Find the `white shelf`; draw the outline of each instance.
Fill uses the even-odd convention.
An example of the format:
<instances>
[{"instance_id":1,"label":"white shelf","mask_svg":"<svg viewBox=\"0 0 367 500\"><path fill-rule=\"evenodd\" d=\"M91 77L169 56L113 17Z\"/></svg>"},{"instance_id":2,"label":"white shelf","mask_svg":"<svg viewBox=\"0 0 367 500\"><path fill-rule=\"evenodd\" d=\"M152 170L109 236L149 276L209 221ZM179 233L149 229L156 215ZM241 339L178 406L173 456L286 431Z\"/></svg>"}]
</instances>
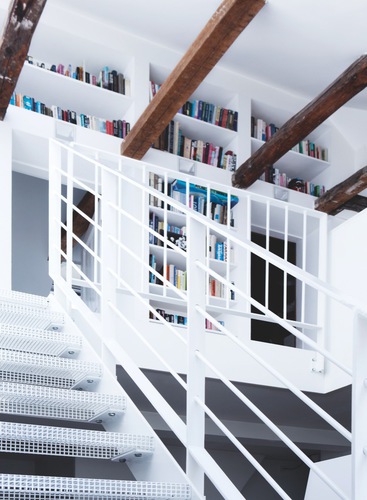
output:
<instances>
[{"instance_id":1,"label":"white shelf","mask_svg":"<svg viewBox=\"0 0 367 500\"><path fill-rule=\"evenodd\" d=\"M174 250L167 247L167 262L174 265L178 266L186 267L186 262L185 256ZM152 244L150 244L149 247L150 253L152 253L156 256L157 260L157 264L162 265L163 261L164 251L164 247Z\"/></svg>"},{"instance_id":2,"label":"white shelf","mask_svg":"<svg viewBox=\"0 0 367 500\"><path fill-rule=\"evenodd\" d=\"M299 177L306 181L310 181L319 174L329 167L331 163L306 155L291 150L275 163L274 167L279 169L281 173L284 172L290 177ZM251 150L252 154L258 150L265 142L251 137Z\"/></svg>"},{"instance_id":3,"label":"white shelf","mask_svg":"<svg viewBox=\"0 0 367 500\"><path fill-rule=\"evenodd\" d=\"M110 120L117 119L123 119L133 102L131 98L122 94L98 87L31 64L25 63L17 84L16 92L28 95L42 102L49 107L56 105L64 109L72 110L79 114L82 113Z\"/></svg>"},{"instance_id":4,"label":"white shelf","mask_svg":"<svg viewBox=\"0 0 367 500\"><path fill-rule=\"evenodd\" d=\"M221 146L225 148L237 137L237 132L223 127L221 127L180 113L175 115L174 120L179 122L184 135L192 139L202 140L206 142L210 142L217 146Z\"/></svg>"}]
</instances>

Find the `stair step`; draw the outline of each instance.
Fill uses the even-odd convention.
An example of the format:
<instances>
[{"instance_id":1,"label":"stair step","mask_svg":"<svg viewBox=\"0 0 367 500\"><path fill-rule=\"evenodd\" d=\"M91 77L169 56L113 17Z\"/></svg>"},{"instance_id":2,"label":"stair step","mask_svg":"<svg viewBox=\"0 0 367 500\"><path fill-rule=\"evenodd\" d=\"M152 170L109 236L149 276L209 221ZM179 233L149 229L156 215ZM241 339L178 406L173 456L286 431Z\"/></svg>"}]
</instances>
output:
<instances>
[{"instance_id":1,"label":"stair step","mask_svg":"<svg viewBox=\"0 0 367 500\"><path fill-rule=\"evenodd\" d=\"M6 498L10 500L39 500L43 499L64 500L72 498L76 500L89 499L107 500L111 499L128 500L166 500L170 499L179 500L190 500L191 496L190 486L178 483L170 483L97 479L20 475L0 474L0 494L7 494Z\"/></svg>"},{"instance_id":2,"label":"stair step","mask_svg":"<svg viewBox=\"0 0 367 500\"><path fill-rule=\"evenodd\" d=\"M49 330L30 328L20 326L0 324L0 349L4 349L39 354L44 354L53 356L76 357L79 353L82 347L82 338L75 335L71 335L60 332Z\"/></svg>"},{"instance_id":3,"label":"stair step","mask_svg":"<svg viewBox=\"0 0 367 500\"><path fill-rule=\"evenodd\" d=\"M30 328L37 328L57 331L58 330L62 330L64 323L64 317L63 313L46 308L44 308L16 303L6 302L0 300L0 323L22 326Z\"/></svg>"},{"instance_id":4,"label":"stair step","mask_svg":"<svg viewBox=\"0 0 367 500\"><path fill-rule=\"evenodd\" d=\"M126 397L119 395L102 394L84 391L77 391L66 389L59 389L55 388L5 382L0 382L0 413L37 417L84 421L102 423L115 418L123 414L126 410Z\"/></svg>"},{"instance_id":5,"label":"stair step","mask_svg":"<svg viewBox=\"0 0 367 500\"><path fill-rule=\"evenodd\" d=\"M97 363L50 356L37 354L22 353L0 349L0 381L20 383L68 389L80 389L89 390L93 389L100 380L102 376L102 369L101 365Z\"/></svg>"},{"instance_id":6,"label":"stair step","mask_svg":"<svg viewBox=\"0 0 367 500\"><path fill-rule=\"evenodd\" d=\"M9 422L0 422L0 452L41 454L45 455L79 457L87 458L106 459L117 461L140 460L144 457L152 454L154 450L152 436L137 435L114 432L99 431L84 429L67 428Z\"/></svg>"},{"instance_id":7,"label":"stair step","mask_svg":"<svg viewBox=\"0 0 367 500\"><path fill-rule=\"evenodd\" d=\"M7 302L21 304L40 308L45 309L49 307L49 301L48 297L22 292L10 290L0 289L0 302Z\"/></svg>"}]
</instances>

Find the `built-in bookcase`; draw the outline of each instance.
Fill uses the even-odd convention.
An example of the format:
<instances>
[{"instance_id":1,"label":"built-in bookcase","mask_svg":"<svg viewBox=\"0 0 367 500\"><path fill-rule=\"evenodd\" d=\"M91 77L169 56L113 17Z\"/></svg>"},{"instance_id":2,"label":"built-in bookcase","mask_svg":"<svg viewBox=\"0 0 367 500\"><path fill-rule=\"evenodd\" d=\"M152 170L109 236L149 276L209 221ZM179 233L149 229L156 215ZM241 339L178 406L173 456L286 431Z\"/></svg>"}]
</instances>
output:
<instances>
[{"instance_id":1,"label":"built-in bookcase","mask_svg":"<svg viewBox=\"0 0 367 500\"><path fill-rule=\"evenodd\" d=\"M325 126L321 126L307 137L281 158L266 172L259 179L271 183L281 187L287 188L289 183L293 179L298 179L302 185L303 192L316 196L320 196L325 190L325 186L320 185L313 183L313 179L330 166L328 145L324 141L323 137L325 130ZM284 110L257 101L251 100L251 107L250 125L251 131L251 154L255 152L285 123L294 115Z\"/></svg>"},{"instance_id":2,"label":"built-in bookcase","mask_svg":"<svg viewBox=\"0 0 367 500\"><path fill-rule=\"evenodd\" d=\"M198 163L203 163L208 166L230 171L234 171L238 163L238 138L239 124L241 117L238 94L204 82L200 85L196 91L177 112L170 127L165 131L155 145L156 148L180 156ZM150 79L148 86L150 98L154 98L155 93L159 92L159 88L169 74L168 69L150 65ZM171 128L173 138L175 133L186 138L186 142L182 142L182 148L170 147L170 132ZM167 141L163 140L166 135Z\"/></svg>"},{"instance_id":3,"label":"built-in bookcase","mask_svg":"<svg viewBox=\"0 0 367 500\"><path fill-rule=\"evenodd\" d=\"M236 224L236 210L240 201L237 196L227 194L195 183L195 178L184 181L171 177L165 180L157 174L151 172L149 176L149 185L158 191L167 193L174 201L175 206L171 205L166 206L159 198L149 194L149 226L155 232L148 235L149 255L149 265L161 275L162 279L150 270L147 274L147 282L152 305L170 322L181 327L186 325L187 312L184 300L165 284L164 280L168 281L184 294L187 290L187 272L186 250L188 245L187 224L186 216L179 208L179 204L191 208L200 215L207 217L220 226L225 225L232 231L237 231ZM218 274L235 283L236 277L236 256L234 248L222 234L212 229L207 229L205 243L206 264ZM212 307L218 320L224 323L225 310L236 307L236 299L235 294L216 279L208 276L206 285L208 305ZM216 326L207 321L207 330L217 332ZM170 243L166 245L159 236L168 236ZM150 313L151 320L157 321L156 317Z\"/></svg>"}]
</instances>

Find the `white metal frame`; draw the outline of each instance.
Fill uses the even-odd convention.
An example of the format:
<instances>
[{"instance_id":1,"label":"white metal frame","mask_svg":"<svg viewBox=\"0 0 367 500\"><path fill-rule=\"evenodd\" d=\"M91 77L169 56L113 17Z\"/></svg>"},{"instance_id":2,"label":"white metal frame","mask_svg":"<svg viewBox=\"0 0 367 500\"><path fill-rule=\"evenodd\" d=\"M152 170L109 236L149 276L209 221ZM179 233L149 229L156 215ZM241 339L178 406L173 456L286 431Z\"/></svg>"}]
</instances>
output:
<instances>
[{"instance_id":1,"label":"white metal frame","mask_svg":"<svg viewBox=\"0 0 367 500\"><path fill-rule=\"evenodd\" d=\"M332 481L253 404L236 391L233 385L207 358L205 352L203 318L209 319L220 331L246 352L348 440L352 441L352 434L304 395L291 381L287 380L212 316L204 286L206 276L213 276L228 289L236 293L249 305L253 305L264 314L264 320L276 322L298 338L302 345L314 350L323 359L334 364L351 377L354 372L326 350L323 334L324 306L327 300L333 300L355 311L357 319L355 336L360 336L367 313L363 305L329 286L325 281L325 251L321 252L315 269L309 270L307 243L307 224L317 224L319 248L325 250L326 215L288 204L285 209L283 202L219 186L201 179L194 180L210 189L226 190L229 198L234 193L240 195L248 207L248 232L251 228L251 203L263 204L267 222L271 217L270 207L284 211L285 216L283 230L287 241L290 212L299 214L303 221L302 247L302 266L298 267L288 263L286 254L281 258L251 242L249 238L236 237L229 231L229 227L219 226L203 215L197 213L162 193L148 186L147 174L150 170L161 174L167 186L167 173L164 169L125 158L115 158L116 169L103 165L98 152L82 151L51 141L50 204L50 267L57 291L66 295L69 302L75 304L75 294L70 290L73 282L92 290L100 298L103 332L96 332L106 361L122 363L165 420L187 448L187 474L198 490L203 491L203 478L206 473L225 498L242 498L204 448L205 415L213 420L283 498L290 498L287 494L236 440L235 436L221 424L205 404L204 384L207 367L229 388L341 498L347 499L346 494ZM187 421L184 429L162 399L142 376L138 375L139 369L119 345L114 334L117 322L130 328L138 336L140 332L119 309L116 302L116 289L125 289L127 294L144 304L151 313L185 343L177 333L146 300L139 281L133 287L121 269L120 257L122 253L159 278L163 283L162 292L169 300L172 296L187 302L189 329L187 346L189 371L186 385L181 379L180 384L187 389ZM255 301L244 288L232 283L211 269L200 245L194 243L205 237L208 227L237 246L264 259L267 264L276 266L295 277L302 289L302 306L301 319L298 323L287 321L285 311L282 317L276 316L268 307ZM189 287L185 294L154 269L126 243L121 232L121 221L140 227L143 239L150 233L162 240L169 247L166 238L152 230L143 218L136 217L124 205L118 189L124 182L130 189L142 192L142 214L150 195L186 214L187 221L187 238L189 246L187 254L187 272L189 281L200 276L199 285ZM72 235L72 211L76 209L71 195L74 186L91 191L101 203L102 224L97 220L88 220L101 237L102 254L90 250L81 239ZM101 267L102 280L96 283L74 264L70 255L71 243L73 236ZM307 298L306 288L316 294L318 304L316 324L307 323L305 315ZM353 484L359 484L362 472L367 477L365 458L358 458L354 469ZM78 159L89 166L92 176L74 176L76 167L72 160ZM69 244L66 253L60 253L60 226L67 230ZM59 202L67 203L68 217L66 224L59 220ZM60 255L67 260L66 281L61 277L59 270ZM355 500L363 500L367 494L367 486L356 488ZM359 423L367 413L358 405L354 410L354 417ZM301 332L303 328L319 331L314 340ZM169 360L163 360L168 371L179 381L179 376L169 365ZM68 184L68 195L66 199L61 193L62 180ZM174 177L180 177L187 183L193 182L191 177L176 173ZM268 242L271 230L271 225L267 223L265 229ZM80 280L71 279L74 270L79 274ZM248 308L241 313L254 318ZM159 357L159 353L151 347L152 355ZM359 446L359 455L363 455L363 446ZM315 367L322 372L322 362ZM70 162L63 162L62 157L67 157ZM79 308L88 314L83 304ZM356 451L358 441L352 445ZM230 305L227 295L226 306Z\"/></svg>"}]
</instances>

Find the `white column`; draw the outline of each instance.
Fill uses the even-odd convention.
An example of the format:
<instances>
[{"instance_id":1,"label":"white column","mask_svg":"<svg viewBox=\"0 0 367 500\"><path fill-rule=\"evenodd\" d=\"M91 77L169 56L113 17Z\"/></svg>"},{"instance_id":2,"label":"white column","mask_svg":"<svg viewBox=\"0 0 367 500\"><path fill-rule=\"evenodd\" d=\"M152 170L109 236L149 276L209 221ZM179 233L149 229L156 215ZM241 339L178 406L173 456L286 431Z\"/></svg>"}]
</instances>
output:
<instances>
[{"instance_id":1,"label":"white column","mask_svg":"<svg viewBox=\"0 0 367 500\"><path fill-rule=\"evenodd\" d=\"M1 187L0 206L0 232L1 236L0 257L0 288L5 289L12 289L12 130L5 122L0 122L0 145L1 149L0 172L0 183Z\"/></svg>"},{"instance_id":2,"label":"white column","mask_svg":"<svg viewBox=\"0 0 367 500\"><path fill-rule=\"evenodd\" d=\"M196 450L200 453L204 449L205 429L205 414L203 409L196 401L196 396L205 403L205 366L196 355L197 351L205 356L205 320L196 309L196 305L205 310L205 272L197 268L195 261L205 262L205 239L206 235L205 226L190 218L187 222L188 238L187 276L188 280L187 288L188 298L188 362L187 385L187 454L186 471L188 476L200 494L204 494L204 470L201 464L196 461L192 452Z\"/></svg>"},{"instance_id":3,"label":"white column","mask_svg":"<svg viewBox=\"0 0 367 500\"><path fill-rule=\"evenodd\" d=\"M367 318L356 312L354 323L354 350L352 400L352 499L356 500L363 500L367 498L367 427L366 423L367 417L367 366L366 362L367 352Z\"/></svg>"}]
</instances>

